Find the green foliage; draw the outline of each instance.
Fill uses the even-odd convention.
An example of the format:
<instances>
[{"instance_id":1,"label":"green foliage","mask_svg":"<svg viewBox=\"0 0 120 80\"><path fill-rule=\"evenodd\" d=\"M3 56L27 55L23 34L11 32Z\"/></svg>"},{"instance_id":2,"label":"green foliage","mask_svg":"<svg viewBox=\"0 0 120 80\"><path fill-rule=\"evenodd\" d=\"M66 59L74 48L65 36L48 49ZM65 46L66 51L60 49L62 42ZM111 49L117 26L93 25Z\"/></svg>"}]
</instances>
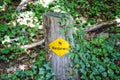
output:
<instances>
[{"instance_id":1,"label":"green foliage","mask_svg":"<svg viewBox=\"0 0 120 80\"><path fill-rule=\"evenodd\" d=\"M6 44L4 43L8 44L6 43L11 43L10 40L11 39L12 39L16 38L15 42L16 41L21 44L25 44L33 40L31 39L36 36L35 35L38 29L37 27L33 28L26 27L25 25L19 25L13 26L11 23L10 25L0 24L0 34L1 32L0 36L1 38L0 43ZM23 39L26 41L21 41Z\"/></svg>"},{"instance_id":2,"label":"green foliage","mask_svg":"<svg viewBox=\"0 0 120 80\"><path fill-rule=\"evenodd\" d=\"M15 7L11 5L12 1L13 0L1 0L3 1L0 0L0 23L6 23L10 21L15 19L16 15L16 13L14 8Z\"/></svg>"},{"instance_id":3,"label":"green foliage","mask_svg":"<svg viewBox=\"0 0 120 80\"><path fill-rule=\"evenodd\" d=\"M7 5L11 3L13 1L11 0L2 0L0 1L1 5L0 6L5 5Z\"/></svg>"},{"instance_id":4,"label":"green foliage","mask_svg":"<svg viewBox=\"0 0 120 80\"><path fill-rule=\"evenodd\" d=\"M119 4L120 6L120 1L118 0L100 0L102 1L96 0L71 0L73 1L67 0L57 0L56 3L57 6L59 6L59 9L62 11L64 11L68 13L77 18L83 16L90 20L91 20L91 18L96 20L97 19L101 19L105 21L108 20L116 18L120 16L120 8Z\"/></svg>"},{"instance_id":5,"label":"green foliage","mask_svg":"<svg viewBox=\"0 0 120 80\"><path fill-rule=\"evenodd\" d=\"M0 34L1 32L0 37L0 44L1 42L0 47L0 60L14 59L17 55L18 56L20 55L18 54L26 51L22 49L16 44L22 45L32 42L34 37L36 37L36 35L35 35L38 29L39 28L34 27L36 28L32 28L32 29L27 27L23 25L12 26L14 25L10 24L11 25L0 24Z\"/></svg>"},{"instance_id":6,"label":"green foliage","mask_svg":"<svg viewBox=\"0 0 120 80\"><path fill-rule=\"evenodd\" d=\"M39 54L35 61L34 60L34 65L32 65L32 67L30 69L24 70L17 69L15 73L3 74L0 76L1 79L4 80L22 80L20 79L27 80L32 80L30 79L35 80L53 80L54 78L53 79L54 74L51 67L50 68L50 63L47 63L45 60L45 55L46 53L44 49L42 48L44 50L40 50Z\"/></svg>"},{"instance_id":7,"label":"green foliage","mask_svg":"<svg viewBox=\"0 0 120 80\"><path fill-rule=\"evenodd\" d=\"M120 68L116 63L115 65L115 60L117 60L120 56L120 52L119 54L120 48L115 46L116 41L119 39L120 39L119 35L115 34L110 35L110 37L109 38L103 35L99 36L95 37L97 38L92 39L89 41L85 40L85 35L84 31L83 31L80 29L76 31L76 34L74 34L75 42L75 47L72 49L75 50L71 53L70 58L71 58L73 62L71 64L76 70L76 71L80 72L81 76L80 75L80 79L87 80L91 80L89 79L95 80L99 80L103 79L108 80L106 79L111 79L115 80L119 78L120 73L119 70L120 72Z\"/></svg>"},{"instance_id":8,"label":"green foliage","mask_svg":"<svg viewBox=\"0 0 120 80\"><path fill-rule=\"evenodd\" d=\"M77 0L72 1L68 0L56 0L57 4L61 10L61 11L65 11L67 13L71 14L75 19L75 21L77 24L81 22L76 20L76 19L82 16L86 17L89 20L84 24L79 26L76 31L74 35L75 41L75 47L72 49L74 50L70 55L70 57L72 60L71 66L74 68L76 74L76 72L79 72L80 74L80 79L85 80L99 80L103 79L107 80L112 79L114 80L119 79L120 72L120 68L116 63L115 65L115 60L117 60L120 56L120 52L119 54L120 48L117 46L116 48L116 41L120 39L118 34L111 34L109 38L103 35L101 36L97 36L97 37L90 40L89 41L85 40L85 33L81 28L95 23L99 21L96 20L100 19L104 21L116 18L120 17L119 16L120 7L119 0L112 1L106 0L99 1L99 0ZM108 31L115 31L116 33L119 32L119 28L110 30ZM112 5L116 5L116 9L115 6L110 6ZM64 32L64 30L61 30L61 32Z\"/></svg>"},{"instance_id":9,"label":"green foliage","mask_svg":"<svg viewBox=\"0 0 120 80\"><path fill-rule=\"evenodd\" d=\"M40 22L42 22L42 17L43 13L48 9L42 6L44 5L37 3L36 5L30 4L28 5L28 9L30 9L30 11L34 12L36 17L37 17Z\"/></svg>"},{"instance_id":10,"label":"green foliage","mask_svg":"<svg viewBox=\"0 0 120 80\"><path fill-rule=\"evenodd\" d=\"M7 22L8 22L15 19L16 14L13 7L12 6L8 7L8 10L6 11L0 11L0 16L1 14L0 18L1 20L0 21L3 20L4 20L3 23L6 21ZM9 14L8 15L8 13L9 13ZM0 23L1 23L2 22L0 22Z\"/></svg>"},{"instance_id":11,"label":"green foliage","mask_svg":"<svg viewBox=\"0 0 120 80\"><path fill-rule=\"evenodd\" d=\"M71 61L72 59L71 65L74 69L75 73L79 72L80 74L80 79L85 80L119 80L120 78L120 66L118 66L115 62L120 56L120 50L119 45L115 45L118 40L119 42L120 38L120 34L110 34L109 38L103 35L100 35L95 38L90 39L89 41L85 39L85 33L81 28L85 27L89 25L94 24L98 22L104 21L120 17L120 0L56 0L55 2L50 4L48 8L44 8L42 4L29 4L26 9L35 13L35 17L37 17L39 21L40 22L37 23L42 24L42 16L44 12L51 11L55 11L55 9L57 9L62 12L70 14L74 17L75 23L77 24L76 30L74 34L75 45L72 50L73 50L70 55ZM13 6L11 6L11 2L15 0L2 0L4 1L0 1L0 24L1 22L0 26L0 60L6 61L8 60L12 60L18 57L20 52L21 53L25 51L19 47L17 46L22 45L24 45L32 42L34 37L36 37L36 33L38 32L38 27L33 28L29 28L24 25L20 25L18 24L15 26L11 24L5 24L13 20L15 20L16 15L15 10ZM56 80L53 78L54 74L50 66L50 63L46 63L45 58L46 53L44 49L41 49L39 55L34 61L34 64L30 69L26 70L21 70L17 69L15 73L11 74L13 73L5 74L1 75L1 79L4 80ZM119 28L110 28L106 31L113 33L118 33L120 32ZM87 22L81 25L77 25L80 24L81 22L79 17L83 17L87 18ZM61 23L60 21L61 26L65 26L66 24L66 19L61 19ZM67 31L69 31L69 28L65 30L61 30L62 35L63 34ZM6 10L2 10L3 6L5 5L7 9ZM39 33L44 34L43 30Z\"/></svg>"},{"instance_id":12,"label":"green foliage","mask_svg":"<svg viewBox=\"0 0 120 80\"><path fill-rule=\"evenodd\" d=\"M5 47L0 49L0 60L5 60L6 61L10 59L10 60L14 60L13 59L18 57L19 56L21 55L19 53L25 52L26 51L20 48L20 47L12 45L14 46L12 47Z\"/></svg>"},{"instance_id":13,"label":"green foliage","mask_svg":"<svg viewBox=\"0 0 120 80\"><path fill-rule=\"evenodd\" d=\"M32 79L37 80L53 80L54 78L53 79L54 74L51 68L49 63L46 63L44 64L40 67L36 66L38 65L33 65L31 69L32 70L24 70L24 71L19 69L18 68L14 74L11 73L9 74L2 74L1 77L2 80L22 80L20 79L29 80L31 79L34 80Z\"/></svg>"},{"instance_id":14,"label":"green foliage","mask_svg":"<svg viewBox=\"0 0 120 80\"><path fill-rule=\"evenodd\" d=\"M21 45L23 45L33 42L33 39L37 37L36 33L40 34L41 35L45 34L42 32L44 31L39 31L38 33L38 26L34 27L35 28L30 28L24 25L16 24L15 26L12 24L3 24L2 20L5 20L5 23L15 19L16 13L14 15L13 12L14 11L12 7L10 7L9 9L8 7L8 11L2 11L0 12L1 17L0 18L1 18L0 22L2 22L2 24L0 24L0 60L6 61L9 60L13 60L21 55L19 54L24 52L26 51L22 49L18 46ZM46 63L45 58L46 53L44 49L42 47L42 50L40 50L39 55L34 61L33 59L34 65L28 70L23 70L17 69L15 73L2 74L0 78L3 80L31 80L29 79L36 80L53 80L53 75L54 75L51 68L49 63ZM38 17L39 22L37 23L40 23L39 26L42 22L42 14L45 12L46 8L45 8L40 4L33 5L31 4L27 6L29 7L28 8L35 13L35 16ZM37 8L32 8L35 7ZM9 6L8 4L7 6Z\"/></svg>"},{"instance_id":15,"label":"green foliage","mask_svg":"<svg viewBox=\"0 0 120 80\"><path fill-rule=\"evenodd\" d=\"M45 60L46 60L45 57L46 53L44 49L40 50L40 54L39 52L40 56L37 57L36 60L35 65L38 65L38 67L41 67Z\"/></svg>"},{"instance_id":16,"label":"green foliage","mask_svg":"<svg viewBox=\"0 0 120 80\"><path fill-rule=\"evenodd\" d=\"M49 63L45 64L47 63L43 64L43 67L39 68L39 71L37 76L35 76L35 80L54 80L53 75L54 77L54 74L50 66L49 67L50 64Z\"/></svg>"}]
</instances>

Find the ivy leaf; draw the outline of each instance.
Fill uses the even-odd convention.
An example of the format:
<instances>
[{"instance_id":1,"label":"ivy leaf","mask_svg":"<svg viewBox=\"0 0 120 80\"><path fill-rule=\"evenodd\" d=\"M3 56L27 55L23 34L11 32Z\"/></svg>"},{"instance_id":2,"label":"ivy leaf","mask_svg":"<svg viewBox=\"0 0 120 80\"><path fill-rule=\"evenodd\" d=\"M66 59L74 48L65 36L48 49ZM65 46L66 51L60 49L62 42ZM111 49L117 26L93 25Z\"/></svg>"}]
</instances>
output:
<instances>
[{"instance_id":1,"label":"ivy leaf","mask_svg":"<svg viewBox=\"0 0 120 80\"><path fill-rule=\"evenodd\" d=\"M51 67L49 66L50 64L49 63L47 64L42 65L44 66L46 70L51 70Z\"/></svg>"},{"instance_id":2,"label":"ivy leaf","mask_svg":"<svg viewBox=\"0 0 120 80\"><path fill-rule=\"evenodd\" d=\"M103 72L102 75L105 77L107 77L107 72Z\"/></svg>"},{"instance_id":3,"label":"ivy leaf","mask_svg":"<svg viewBox=\"0 0 120 80\"><path fill-rule=\"evenodd\" d=\"M8 47L5 48L0 51L0 52L4 54L8 54L10 52L10 48Z\"/></svg>"},{"instance_id":4,"label":"ivy leaf","mask_svg":"<svg viewBox=\"0 0 120 80\"><path fill-rule=\"evenodd\" d=\"M109 68L108 73L111 78L115 77L114 76L114 71L113 70Z\"/></svg>"},{"instance_id":5,"label":"ivy leaf","mask_svg":"<svg viewBox=\"0 0 120 80\"><path fill-rule=\"evenodd\" d=\"M115 64L111 64L113 65L110 65L111 69L116 70L114 69L118 69L117 68Z\"/></svg>"},{"instance_id":6,"label":"ivy leaf","mask_svg":"<svg viewBox=\"0 0 120 80\"><path fill-rule=\"evenodd\" d=\"M96 80L101 80L101 77L100 76L96 76Z\"/></svg>"},{"instance_id":7,"label":"ivy leaf","mask_svg":"<svg viewBox=\"0 0 120 80\"><path fill-rule=\"evenodd\" d=\"M45 69L41 68L39 68L39 74L44 74L45 73Z\"/></svg>"},{"instance_id":8,"label":"ivy leaf","mask_svg":"<svg viewBox=\"0 0 120 80\"><path fill-rule=\"evenodd\" d=\"M66 22L65 21L61 21L60 24L60 26L65 26L66 24Z\"/></svg>"},{"instance_id":9,"label":"ivy leaf","mask_svg":"<svg viewBox=\"0 0 120 80\"><path fill-rule=\"evenodd\" d=\"M101 72L105 71L105 68L101 65L99 65L99 71Z\"/></svg>"},{"instance_id":10,"label":"ivy leaf","mask_svg":"<svg viewBox=\"0 0 120 80\"><path fill-rule=\"evenodd\" d=\"M8 80L8 74L2 74L1 77L1 79Z\"/></svg>"},{"instance_id":11,"label":"ivy leaf","mask_svg":"<svg viewBox=\"0 0 120 80\"><path fill-rule=\"evenodd\" d=\"M94 80L95 79L93 75L94 74L90 74L90 79Z\"/></svg>"}]
</instances>

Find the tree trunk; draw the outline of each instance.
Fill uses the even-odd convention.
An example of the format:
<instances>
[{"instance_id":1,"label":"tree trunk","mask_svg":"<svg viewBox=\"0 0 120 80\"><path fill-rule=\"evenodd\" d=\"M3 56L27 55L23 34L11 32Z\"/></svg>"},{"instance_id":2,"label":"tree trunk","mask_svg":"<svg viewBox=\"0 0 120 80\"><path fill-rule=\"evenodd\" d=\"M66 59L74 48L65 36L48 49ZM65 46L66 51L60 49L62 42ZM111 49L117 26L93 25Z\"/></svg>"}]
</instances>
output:
<instances>
[{"instance_id":1,"label":"tree trunk","mask_svg":"<svg viewBox=\"0 0 120 80\"><path fill-rule=\"evenodd\" d=\"M53 12L47 12L49 13L44 13L43 18L43 23L45 30L45 44L47 52L47 60L51 62L51 65L55 73L55 78L58 80L66 80L71 79L69 78L71 77L66 75L71 73L69 72L72 72L72 70L69 65L70 65L70 59L68 58L68 54L70 53L65 54L65 55L60 57L58 56L53 52L49 49L48 45L55 40L59 38L62 38L70 43L70 46L73 46L74 45L73 38L73 29L71 29L67 31L66 29L70 27L71 24L73 24L72 20L74 19L69 15L69 18L67 14L67 17L66 14ZM61 20L66 20L65 25L62 24ZM64 33L61 33L61 30L64 30Z\"/></svg>"}]
</instances>

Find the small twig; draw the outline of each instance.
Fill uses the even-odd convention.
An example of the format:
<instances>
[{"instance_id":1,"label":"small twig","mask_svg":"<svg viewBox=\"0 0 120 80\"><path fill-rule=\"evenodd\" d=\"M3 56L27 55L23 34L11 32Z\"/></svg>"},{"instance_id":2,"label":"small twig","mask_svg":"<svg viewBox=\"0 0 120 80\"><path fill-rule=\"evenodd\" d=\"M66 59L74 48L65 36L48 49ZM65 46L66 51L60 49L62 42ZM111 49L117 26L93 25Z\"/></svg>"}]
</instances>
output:
<instances>
[{"instance_id":1,"label":"small twig","mask_svg":"<svg viewBox=\"0 0 120 80\"><path fill-rule=\"evenodd\" d=\"M21 48L25 49L29 49L43 44L44 43L44 39L38 42L26 45L21 46Z\"/></svg>"}]
</instances>

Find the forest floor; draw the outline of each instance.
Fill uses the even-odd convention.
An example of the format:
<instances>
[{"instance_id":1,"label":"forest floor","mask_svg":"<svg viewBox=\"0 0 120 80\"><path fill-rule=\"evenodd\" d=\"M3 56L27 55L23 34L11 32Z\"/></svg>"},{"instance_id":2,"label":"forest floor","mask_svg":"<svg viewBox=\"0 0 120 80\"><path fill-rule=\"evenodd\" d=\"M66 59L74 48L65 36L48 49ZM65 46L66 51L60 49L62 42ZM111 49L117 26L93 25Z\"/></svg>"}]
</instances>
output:
<instances>
[{"instance_id":1,"label":"forest floor","mask_svg":"<svg viewBox=\"0 0 120 80\"><path fill-rule=\"evenodd\" d=\"M20 69L23 70L31 68L39 54L39 52L42 48L43 50L44 45L45 44L38 46L37 46L31 49L26 49L28 50L24 53L21 53L19 57L14 58L13 60L9 60L5 61L0 60L0 75L4 73L9 73L7 74L11 73L15 73L16 69ZM33 43L41 40L41 38L42 40L44 36L39 34L39 30L36 34L37 38L35 38L34 42L31 43ZM21 2L15 1L9 4L15 9L17 8L17 7L20 3ZM3 19L0 19L0 23L3 24L8 24L8 21ZM9 11L8 13L6 9L5 13L9 14ZM3 12L1 15L1 16L4 15L5 16ZM7 7L4 8L7 9Z\"/></svg>"},{"instance_id":2,"label":"forest floor","mask_svg":"<svg viewBox=\"0 0 120 80\"><path fill-rule=\"evenodd\" d=\"M13 38L14 40L12 41L16 44L20 45L20 47L26 45L30 45L30 44L38 42L44 39L44 33L42 23L41 16L37 15L37 19L39 17L41 18L36 20L36 18L32 12L30 9L26 9L21 12L22 13L21 16L18 16L14 17L14 19L11 18L12 14L8 8L12 7L11 11L14 12L20 3L19 1L13 0L15 2L10 3L9 6L10 7L4 7L5 11L4 10L2 14L0 11L0 18L2 17L2 19L0 19L0 25L1 24L6 26L6 24L9 25L9 23L13 23L12 27L13 26L14 26L18 23L22 24L21 25L16 27L21 27L25 29L18 28L18 32L22 32L21 33L17 33L17 30L14 30L14 32L10 32L13 33L15 32L15 36ZM89 42L89 45L89 46L86 45L87 44L83 45L86 47L87 46L87 48L90 46L90 48L89 49L91 49L91 44L90 43L92 43L92 47L95 48L90 51L88 50L88 54L93 57L96 56L96 58L101 60L101 64L102 63L102 59L111 60L112 60L111 54L113 53L111 51L110 56L110 57L105 55L102 50L102 48L100 52L102 54L97 53L93 54L95 49L99 52L98 48L102 46L101 44L97 45L98 41L99 42L109 41L111 35L115 36L114 35L118 34L119 37L120 33L120 25L116 26L112 26L112 28L109 26L111 25L108 21L106 29L105 27L107 23L103 24L96 24L97 22L97 20L92 22L92 20L90 17L91 21L91 24L88 22L87 24L87 18L80 19L81 17L82 16L77 17L73 16L76 20L75 27L76 32L78 28L78 30L79 26L83 28L87 25L88 33L86 29L85 35L86 43ZM39 45L34 47L25 49L27 51L23 52L19 52L20 55L16 55L15 54L14 59L11 60L9 59L5 61L6 60L0 60L0 75L4 74L4 73L8 74L15 73L17 69L23 70L29 70L35 63L41 65L42 62L45 62L46 54L44 53L45 49L45 45L43 41L42 44ZM40 5L38 6L37 4L36 10L34 10L34 7L36 6L32 6L31 10L33 10L33 12L36 11L37 14L41 14L42 15L45 11L43 7ZM115 41L113 36L111 40L113 40L114 44L111 45L114 46L115 44L116 52L119 51L120 43L120 37L117 39ZM24 39L28 38L28 42L25 44L20 44L25 42L24 41L24 40L19 43L18 44L19 40L17 42L17 38L20 36L21 38ZM120 67L120 58L118 58L112 63L115 63L116 66ZM11 43L8 45L4 44L0 44L0 48L2 48L10 45L11 47ZM109 52L109 49L107 54L107 49L110 45L108 46L107 47L105 43L104 44L103 48L104 46L106 49L106 53L108 56ZM3 42L4 38L6 34L0 39L0 43ZM99 23L99 21L104 23L104 20L97 18L95 19L98 19L98 23ZM12 52L7 54L4 54L8 57L12 54L13 56ZM34 29L35 24L40 26L36 29ZM27 19L29 19L30 20L25 22L23 21ZM99 25L100 26L102 25L102 29L99 29ZM82 23L83 22L85 22L85 24L83 23L83 25L78 25ZM75 37L80 37L80 34L79 34ZM42 52L40 51L44 50L43 53L45 54L41 54ZM79 40L81 46L81 44L80 39L76 38L77 39ZM26 6L30 8L31 6L32 5L28 6ZM8 34L10 33L5 32L3 32ZM80 59L81 61L81 57L79 55ZM45 73L46 75L49 71ZM91 60L92 63L92 58L90 58ZM22 38L23 37L25 36L25 37L26 38ZM79 52L81 49L78 50L78 51ZM89 65L93 67L95 66ZM95 24L95 27L94 26L93 24ZM105 22L107 20L106 18ZM92 23L93 26L91 26ZM23 36L21 37L21 35L23 35ZM81 47L80 45L79 47L77 48ZM79 13L79 8L78 11ZM27 15L28 12L28 17ZM8 18L10 17L11 19ZM85 29L83 29L84 30L85 32ZM117 48L116 46L117 43ZM93 55L90 54L92 53ZM1 58L1 53L0 56ZM107 61L110 62L112 61ZM87 62L84 64L85 65ZM105 63L107 66L106 62ZM86 68L89 69L91 68ZM92 72L91 69L90 71ZM1 34L0 36L1 38ZM29 38L30 36L30 40ZM12 47L14 47L13 45ZM92 64L91 62L90 64ZM40 12L41 10L41 13ZM38 21L39 20L41 21ZM0 26L1 28L1 25ZM115 28L117 29L114 29ZM90 30L92 31L89 31ZM25 35L24 34L25 32ZM104 51L104 48L103 49ZM74 63L74 60L73 61ZM94 60L93 61L94 63Z\"/></svg>"}]
</instances>

